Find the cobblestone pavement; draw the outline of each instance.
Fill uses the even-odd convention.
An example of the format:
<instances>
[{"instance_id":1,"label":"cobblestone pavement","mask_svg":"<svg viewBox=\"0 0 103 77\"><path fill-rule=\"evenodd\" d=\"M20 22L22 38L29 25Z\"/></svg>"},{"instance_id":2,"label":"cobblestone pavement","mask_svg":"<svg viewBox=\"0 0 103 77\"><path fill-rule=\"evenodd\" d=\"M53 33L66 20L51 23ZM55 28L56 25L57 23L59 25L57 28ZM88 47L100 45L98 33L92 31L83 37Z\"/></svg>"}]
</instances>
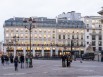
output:
<instances>
[{"instance_id":1,"label":"cobblestone pavement","mask_svg":"<svg viewBox=\"0 0 103 77\"><path fill-rule=\"evenodd\" d=\"M103 64L102 62L90 61L83 61L83 63L80 63L80 61L73 61L71 65L71 67L66 68L68 67L63 68L61 65L61 60L33 60L33 68L27 68L21 69L19 64L19 70L15 72L14 69L13 64L11 64L3 66L0 64L0 77L103 77Z\"/></svg>"}]
</instances>

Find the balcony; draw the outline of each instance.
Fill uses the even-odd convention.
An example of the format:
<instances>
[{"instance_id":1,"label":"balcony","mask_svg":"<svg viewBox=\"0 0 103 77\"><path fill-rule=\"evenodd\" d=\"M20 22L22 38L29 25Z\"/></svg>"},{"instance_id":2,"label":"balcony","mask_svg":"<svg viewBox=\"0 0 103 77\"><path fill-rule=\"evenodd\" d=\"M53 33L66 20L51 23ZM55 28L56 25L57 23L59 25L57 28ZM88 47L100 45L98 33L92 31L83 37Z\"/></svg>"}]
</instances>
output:
<instances>
[{"instance_id":1,"label":"balcony","mask_svg":"<svg viewBox=\"0 0 103 77\"><path fill-rule=\"evenodd\" d=\"M94 33L90 33L90 35L102 35L102 33L100 33L92 32Z\"/></svg>"},{"instance_id":2,"label":"balcony","mask_svg":"<svg viewBox=\"0 0 103 77\"><path fill-rule=\"evenodd\" d=\"M70 47L72 45L68 44L70 45L60 44L31 44L31 46L51 46L64 47ZM3 46L30 46L30 44L8 44L4 43ZM84 45L73 45L73 47L84 47Z\"/></svg>"}]
</instances>

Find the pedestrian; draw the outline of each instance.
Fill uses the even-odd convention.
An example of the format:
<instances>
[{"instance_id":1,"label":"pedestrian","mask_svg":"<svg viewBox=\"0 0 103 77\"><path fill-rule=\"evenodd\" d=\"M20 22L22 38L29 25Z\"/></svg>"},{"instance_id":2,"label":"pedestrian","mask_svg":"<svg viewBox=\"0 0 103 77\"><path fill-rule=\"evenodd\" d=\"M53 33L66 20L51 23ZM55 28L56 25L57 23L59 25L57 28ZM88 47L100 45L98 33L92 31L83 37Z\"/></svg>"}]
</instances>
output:
<instances>
[{"instance_id":1,"label":"pedestrian","mask_svg":"<svg viewBox=\"0 0 103 77\"><path fill-rule=\"evenodd\" d=\"M14 55L10 54L10 62L13 63L13 56Z\"/></svg>"},{"instance_id":2,"label":"pedestrian","mask_svg":"<svg viewBox=\"0 0 103 77\"><path fill-rule=\"evenodd\" d=\"M29 60L29 68L32 68L33 67L32 62L32 55L30 55Z\"/></svg>"},{"instance_id":3,"label":"pedestrian","mask_svg":"<svg viewBox=\"0 0 103 77\"><path fill-rule=\"evenodd\" d=\"M3 54L1 57L1 61L2 65L4 65L5 57Z\"/></svg>"},{"instance_id":4,"label":"pedestrian","mask_svg":"<svg viewBox=\"0 0 103 77\"><path fill-rule=\"evenodd\" d=\"M21 68L24 68L24 57L22 53L20 57Z\"/></svg>"},{"instance_id":5,"label":"pedestrian","mask_svg":"<svg viewBox=\"0 0 103 77\"><path fill-rule=\"evenodd\" d=\"M71 58L71 54L70 53L66 55L67 65L67 67L70 67L71 61L72 63Z\"/></svg>"},{"instance_id":6,"label":"pedestrian","mask_svg":"<svg viewBox=\"0 0 103 77\"><path fill-rule=\"evenodd\" d=\"M26 68L28 68L29 67L28 56L27 54L25 58L26 62L25 60L26 64Z\"/></svg>"},{"instance_id":7,"label":"pedestrian","mask_svg":"<svg viewBox=\"0 0 103 77\"><path fill-rule=\"evenodd\" d=\"M18 56L15 56L14 61L15 72L16 71L18 71Z\"/></svg>"},{"instance_id":8,"label":"pedestrian","mask_svg":"<svg viewBox=\"0 0 103 77\"><path fill-rule=\"evenodd\" d=\"M66 57L64 54L62 57L62 67L66 67L65 61Z\"/></svg>"},{"instance_id":9,"label":"pedestrian","mask_svg":"<svg viewBox=\"0 0 103 77\"><path fill-rule=\"evenodd\" d=\"M6 64L10 65L9 64L9 56L7 55L5 55L5 60Z\"/></svg>"}]
</instances>

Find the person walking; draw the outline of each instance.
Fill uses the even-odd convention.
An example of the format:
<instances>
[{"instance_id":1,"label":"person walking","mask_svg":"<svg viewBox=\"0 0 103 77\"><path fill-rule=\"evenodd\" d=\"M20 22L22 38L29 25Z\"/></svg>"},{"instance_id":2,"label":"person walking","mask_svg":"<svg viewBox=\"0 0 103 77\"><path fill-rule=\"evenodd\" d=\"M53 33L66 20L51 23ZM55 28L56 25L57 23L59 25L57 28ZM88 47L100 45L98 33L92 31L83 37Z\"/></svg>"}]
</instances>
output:
<instances>
[{"instance_id":1,"label":"person walking","mask_svg":"<svg viewBox=\"0 0 103 77\"><path fill-rule=\"evenodd\" d=\"M1 61L2 65L4 65L5 57L3 54L1 57Z\"/></svg>"},{"instance_id":2,"label":"person walking","mask_svg":"<svg viewBox=\"0 0 103 77\"><path fill-rule=\"evenodd\" d=\"M13 63L13 55L11 53L10 58L10 62Z\"/></svg>"},{"instance_id":3,"label":"person walking","mask_svg":"<svg viewBox=\"0 0 103 77\"><path fill-rule=\"evenodd\" d=\"M28 56L27 54L25 58L26 62L25 60L26 64L26 68L30 67L29 66Z\"/></svg>"},{"instance_id":4,"label":"person walking","mask_svg":"<svg viewBox=\"0 0 103 77\"><path fill-rule=\"evenodd\" d=\"M6 64L10 65L9 64L9 56L7 55L5 55L5 60Z\"/></svg>"},{"instance_id":5,"label":"person walking","mask_svg":"<svg viewBox=\"0 0 103 77\"><path fill-rule=\"evenodd\" d=\"M64 54L62 57L62 67L66 67L65 61L66 57Z\"/></svg>"},{"instance_id":6,"label":"person walking","mask_svg":"<svg viewBox=\"0 0 103 77\"><path fill-rule=\"evenodd\" d=\"M15 56L14 61L15 72L16 71L18 71L18 56Z\"/></svg>"},{"instance_id":7,"label":"person walking","mask_svg":"<svg viewBox=\"0 0 103 77\"><path fill-rule=\"evenodd\" d=\"M22 53L20 57L21 68L24 68L24 57Z\"/></svg>"},{"instance_id":8,"label":"person walking","mask_svg":"<svg viewBox=\"0 0 103 77\"><path fill-rule=\"evenodd\" d=\"M67 67L70 67L71 61L71 54L70 53L66 55L67 65Z\"/></svg>"}]
</instances>

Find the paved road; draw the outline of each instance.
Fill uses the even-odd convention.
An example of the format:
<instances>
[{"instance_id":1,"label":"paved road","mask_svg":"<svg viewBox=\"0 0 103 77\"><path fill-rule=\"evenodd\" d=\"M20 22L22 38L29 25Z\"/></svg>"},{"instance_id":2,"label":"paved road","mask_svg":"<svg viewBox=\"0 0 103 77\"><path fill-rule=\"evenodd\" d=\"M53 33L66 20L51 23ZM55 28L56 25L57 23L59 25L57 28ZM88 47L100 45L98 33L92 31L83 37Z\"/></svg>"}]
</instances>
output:
<instances>
[{"instance_id":1,"label":"paved road","mask_svg":"<svg viewBox=\"0 0 103 77\"><path fill-rule=\"evenodd\" d=\"M61 65L61 60L34 60L33 63L34 67L32 68L28 68L20 69L20 68L19 66L19 70L15 72L14 69L13 64L7 65L4 66L0 65L0 77L103 77L103 63L94 61L83 61L83 63L81 63L78 61L73 61L71 67L67 68L63 68Z\"/></svg>"}]
</instances>

